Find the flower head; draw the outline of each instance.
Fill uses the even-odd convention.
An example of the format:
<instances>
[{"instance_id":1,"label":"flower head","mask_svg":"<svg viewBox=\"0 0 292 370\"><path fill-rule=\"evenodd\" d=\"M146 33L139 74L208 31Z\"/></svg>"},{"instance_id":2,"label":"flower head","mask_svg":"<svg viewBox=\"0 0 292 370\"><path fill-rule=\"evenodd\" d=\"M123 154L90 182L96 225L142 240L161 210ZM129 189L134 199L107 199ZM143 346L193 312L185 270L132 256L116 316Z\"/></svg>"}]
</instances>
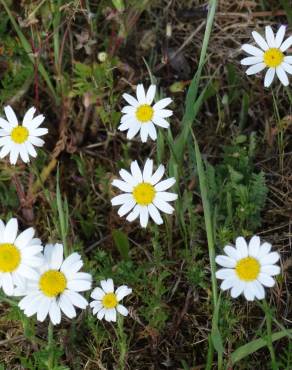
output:
<instances>
[{"instance_id":1,"label":"flower head","mask_svg":"<svg viewBox=\"0 0 292 370\"><path fill-rule=\"evenodd\" d=\"M286 30L286 27L282 25L277 32L275 36L272 29L269 25L265 29L265 39L257 32L253 30L252 35L256 43L260 48L247 44L242 45L242 50L252 55L241 60L241 64L244 65L251 66L245 71L249 75L255 74L267 68L268 69L265 75L264 84L265 87L269 87L271 84L276 74L283 85L287 87L289 83L287 73L292 74L292 56L285 56L284 52L292 45L292 36L289 37L283 42Z\"/></svg>"},{"instance_id":2,"label":"flower head","mask_svg":"<svg viewBox=\"0 0 292 370\"><path fill-rule=\"evenodd\" d=\"M39 266L43 263L43 258L39 255L43 248L40 240L34 237L35 232L33 228L28 228L17 236L18 230L18 223L16 218L11 218L6 225L0 219L0 285L6 294L10 296L14 294L15 286L29 278L34 278L36 275L35 268Z\"/></svg>"},{"instance_id":3,"label":"flower head","mask_svg":"<svg viewBox=\"0 0 292 370\"><path fill-rule=\"evenodd\" d=\"M153 105L152 106L156 91L156 85L151 85L146 93L142 84L138 84L136 92L137 96L137 99L128 94L123 94L124 99L131 105L125 106L122 110L123 115L121 119L121 124L118 128L119 130L124 131L128 130L127 134L127 138L132 139L139 131L142 142L146 142L149 135L152 140L157 140L157 135L155 125L165 128L169 128L169 123L164 119L173 115L173 111L164 108L173 101L169 98L165 98L160 100Z\"/></svg>"},{"instance_id":4,"label":"flower head","mask_svg":"<svg viewBox=\"0 0 292 370\"><path fill-rule=\"evenodd\" d=\"M270 252L271 248L271 244L265 242L261 245L259 236L252 236L248 246L244 237L238 237L236 240L236 244L235 248L231 246L225 246L224 251L226 255L220 255L216 257L216 262L224 269L219 269L216 273L216 278L223 280L221 284L221 289L226 290L231 289L231 295L234 299L239 296L242 292L248 301L252 301L256 298L262 300L265 296L265 290L262 286L271 287L275 284L275 280L271 277L280 273L280 267L274 264L281 258L277 252Z\"/></svg>"},{"instance_id":5,"label":"flower head","mask_svg":"<svg viewBox=\"0 0 292 370\"><path fill-rule=\"evenodd\" d=\"M125 181L119 180L113 180L112 185L117 187L126 193L114 197L111 201L112 205L122 205L118 211L119 216L122 217L128 213L127 220L131 222L140 216L140 223L142 227L146 227L150 216L156 224L162 224L163 221L158 210L172 215L174 208L168 204L169 201L173 201L177 199L177 194L164 191L175 185L175 178L171 178L161 181L160 181L164 174L165 170L164 166L161 164L153 174L153 160L147 159L142 173L136 160L131 163L131 173L123 169L119 171L121 178Z\"/></svg>"},{"instance_id":6,"label":"flower head","mask_svg":"<svg viewBox=\"0 0 292 370\"><path fill-rule=\"evenodd\" d=\"M128 311L126 307L125 307L119 303L124 297L132 293L132 289L125 285L119 286L114 292L114 284L112 279L109 279L100 281L101 288L97 287L92 291L91 296L94 300L89 304L93 310L93 315L97 314L97 318L101 321L104 317L106 321L116 321L117 312L124 316L128 316Z\"/></svg>"},{"instance_id":7,"label":"flower head","mask_svg":"<svg viewBox=\"0 0 292 370\"><path fill-rule=\"evenodd\" d=\"M37 321L44 321L48 314L53 325L61 323L61 311L69 318L74 318L76 314L75 306L82 309L87 308L88 302L79 292L88 291L91 287L91 282L92 278L90 274L79 271L83 265L81 257L78 253L73 253L65 259L63 257L63 244L57 244L53 245L47 244L44 250L44 263L40 268L35 279L28 281L26 286L22 294L18 290L18 295L26 295L19 303L19 306L28 317L37 314Z\"/></svg>"},{"instance_id":8,"label":"flower head","mask_svg":"<svg viewBox=\"0 0 292 370\"><path fill-rule=\"evenodd\" d=\"M2 147L0 153L0 158L3 158L10 153L10 163L14 165L17 161L19 155L24 163L29 162L29 155L36 158L37 153L33 146L41 147L44 145L44 141L38 137L46 135L49 129L39 127L45 118L43 115L39 115L33 118L36 109L33 107L28 110L24 116L22 124L19 124L16 116L13 110L9 105L4 108L7 120L0 118L0 147Z\"/></svg>"}]
</instances>

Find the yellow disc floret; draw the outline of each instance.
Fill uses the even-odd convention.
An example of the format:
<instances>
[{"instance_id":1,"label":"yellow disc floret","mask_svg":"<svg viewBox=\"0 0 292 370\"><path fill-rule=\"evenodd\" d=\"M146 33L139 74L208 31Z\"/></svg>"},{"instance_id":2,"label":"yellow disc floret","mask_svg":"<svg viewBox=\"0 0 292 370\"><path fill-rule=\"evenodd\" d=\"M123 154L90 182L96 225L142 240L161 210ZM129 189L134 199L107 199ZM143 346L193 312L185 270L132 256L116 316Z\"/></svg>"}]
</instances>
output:
<instances>
[{"instance_id":1,"label":"yellow disc floret","mask_svg":"<svg viewBox=\"0 0 292 370\"><path fill-rule=\"evenodd\" d=\"M45 295L49 297L55 297L62 293L66 288L67 284L67 280L65 276L62 272L55 270L49 270L47 271L41 275L39 282L39 288L44 294Z\"/></svg>"},{"instance_id":2,"label":"yellow disc floret","mask_svg":"<svg viewBox=\"0 0 292 370\"><path fill-rule=\"evenodd\" d=\"M117 306L118 302L117 298L115 294L116 293L108 293L107 295L106 293L102 300L102 303L104 307L108 309L115 308Z\"/></svg>"},{"instance_id":3,"label":"yellow disc floret","mask_svg":"<svg viewBox=\"0 0 292 370\"><path fill-rule=\"evenodd\" d=\"M133 192L133 196L137 204L144 206L149 205L153 200L155 196L156 192L154 186L149 183L143 182L134 187Z\"/></svg>"},{"instance_id":4,"label":"yellow disc floret","mask_svg":"<svg viewBox=\"0 0 292 370\"><path fill-rule=\"evenodd\" d=\"M24 143L27 139L29 135L29 132L27 128L23 126L18 126L14 127L11 133L11 138L15 143L20 144Z\"/></svg>"},{"instance_id":5,"label":"yellow disc floret","mask_svg":"<svg viewBox=\"0 0 292 370\"><path fill-rule=\"evenodd\" d=\"M154 111L152 107L150 105L146 104L139 106L136 111L136 116L137 120L143 123L150 121L152 119Z\"/></svg>"},{"instance_id":6,"label":"yellow disc floret","mask_svg":"<svg viewBox=\"0 0 292 370\"><path fill-rule=\"evenodd\" d=\"M264 54L264 62L268 67L275 68L279 66L283 61L284 57L284 55L281 50L280 50L277 48L269 48Z\"/></svg>"},{"instance_id":7,"label":"yellow disc floret","mask_svg":"<svg viewBox=\"0 0 292 370\"><path fill-rule=\"evenodd\" d=\"M21 260L21 256L20 252L17 247L16 247L12 244L7 243L3 243L1 244L0 245L0 272L12 272L17 269L19 265Z\"/></svg>"},{"instance_id":8,"label":"yellow disc floret","mask_svg":"<svg viewBox=\"0 0 292 370\"><path fill-rule=\"evenodd\" d=\"M247 281L252 281L256 280L260 272L260 265L257 259L256 259L252 257L245 257L247 258L240 259L237 263L235 270L240 280Z\"/></svg>"}]
</instances>

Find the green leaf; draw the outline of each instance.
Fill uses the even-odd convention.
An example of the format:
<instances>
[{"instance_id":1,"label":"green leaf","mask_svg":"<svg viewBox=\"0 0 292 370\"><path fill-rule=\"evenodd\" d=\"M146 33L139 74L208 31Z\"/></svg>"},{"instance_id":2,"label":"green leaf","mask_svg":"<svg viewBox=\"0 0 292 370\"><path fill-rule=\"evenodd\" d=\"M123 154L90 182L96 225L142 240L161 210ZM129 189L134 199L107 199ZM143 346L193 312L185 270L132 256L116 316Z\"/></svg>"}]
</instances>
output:
<instances>
[{"instance_id":1,"label":"green leaf","mask_svg":"<svg viewBox=\"0 0 292 370\"><path fill-rule=\"evenodd\" d=\"M234 364L244 358L264 347L267 346L267 342L265 339L261 338L252 341L238 348L233 352L231 356L232 364ZM288 330L283 330L272 334L272 342L276 341L290 334L292 334L292 329Z\"/></svg>"},{"instance_id":2,"label":"green leaf","mask_svg":"<svg viewBox=\"0 0 292 370\"><path fill-rule=\"evenodd\" d=\"M219 315L219 313L221 296L220 294L214 311L212 322L212 327L211 336L212 342L218 354L223 355L224 350L222 338L218 327Z\"/></svg>"},{"instance_id":3,"label":"green leaf","mask_svg":"<svg viewBox=\"0 0 292 370\"><path fill-rule=\"evenodd\" d=\"M121 256L124 260L128 260L130 259L129 252L130 247L129 246L129 241L127 235L123 232L119 230L113 230L112 233L113 239L116 246Z\"/></svg>"}]
</instances>

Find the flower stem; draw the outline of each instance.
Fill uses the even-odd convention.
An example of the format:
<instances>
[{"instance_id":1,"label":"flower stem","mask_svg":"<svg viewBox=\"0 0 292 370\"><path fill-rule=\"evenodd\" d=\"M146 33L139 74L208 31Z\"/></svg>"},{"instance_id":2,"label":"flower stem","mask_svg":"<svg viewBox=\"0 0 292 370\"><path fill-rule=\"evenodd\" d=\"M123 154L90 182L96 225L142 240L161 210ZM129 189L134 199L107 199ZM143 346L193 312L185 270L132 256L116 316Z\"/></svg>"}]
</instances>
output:
<instances>
[{"instance_id":1,"label":"flower stem","mask_svg":"<svg viewBox=\"0 0 292 370\"><path fill-rule=\"evenodd\" d=\"M53 346L54 348L53 328L53 324L50 322L48 326L48 335L47 339L48 345L47 344L48 354L48 370L50 370L54 369L54 351Z\"/></svg>"},{"instance_id":2,"label":"flower stem","mask_svg":"<svg viewBox=\"0 0 292 370\"><path fill-rule=\"evenodd\" d=\"M127 351L127 337L124 331L124 327L123 322L124 322L124 318L122 315L118 314L117 321L117 328L116 332L118 345L119 349L119 358L118 369L120 370L124 370L125 368L126 359Z\"/></svg>"}]
</instances>

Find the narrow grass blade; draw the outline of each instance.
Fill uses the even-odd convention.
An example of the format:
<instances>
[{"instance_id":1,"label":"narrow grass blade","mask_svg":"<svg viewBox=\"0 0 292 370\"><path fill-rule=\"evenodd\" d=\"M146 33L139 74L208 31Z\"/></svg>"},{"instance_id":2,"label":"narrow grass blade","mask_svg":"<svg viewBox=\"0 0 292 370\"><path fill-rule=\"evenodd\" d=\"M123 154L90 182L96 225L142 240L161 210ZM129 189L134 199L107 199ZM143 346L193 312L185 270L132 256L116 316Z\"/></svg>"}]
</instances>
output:
<instances>
[{"instance_id":1,"label":"narrow grass blade","mask_svg":"<svg viewBox=\"0 0 292 370\"><path fill-rule=\"evenodd\" d=\"M265 339L261 338L252 341L238 348L233 352L231 356L232 364L234 364L244 358L264 347L267 346L267 342ZM292 329L289 330L281 331L272 334L271 339L272 337L272 342L279 340L285 337L289 334L292 334Z\"/></svg>"}]
</instances>

